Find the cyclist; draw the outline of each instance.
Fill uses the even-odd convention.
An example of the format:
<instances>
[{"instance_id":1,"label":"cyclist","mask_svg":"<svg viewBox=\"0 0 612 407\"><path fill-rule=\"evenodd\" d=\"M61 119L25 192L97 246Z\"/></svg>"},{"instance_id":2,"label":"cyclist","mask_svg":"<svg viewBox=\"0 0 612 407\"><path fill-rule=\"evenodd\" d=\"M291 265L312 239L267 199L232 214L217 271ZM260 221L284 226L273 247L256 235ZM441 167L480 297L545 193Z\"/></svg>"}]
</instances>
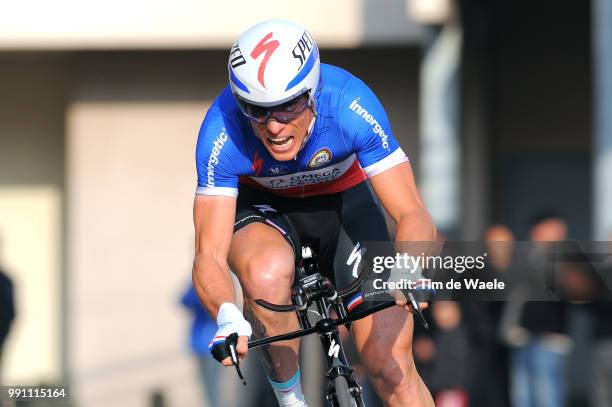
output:
<instances>
[{"instance_id":1,"label":"cyclist","mask_svg":"<svg viewBox=\"0 0 612 407\"><path fill-rule=\"evenodd\" d=\"M417 191L408 159L394 138L384 109L372 91L360 80L341 68L320 63L318 47L310 33L295 23L274 19L256 25L245 31L231 49L228 64L230 83L214 101L201 126L196 151L198 182L194 206L196 241L193 278L198 296L218 324L219 329L210 345L214 355L228 367L232 360L223 352L226 336L238 333L237 353L244 358L250 335L267 336L285 333L299 328L296 315L274 313L257 306L253 300L260 298L276 304L290 303L290 291L302 241L316 245L322 270L335 270L337 286L346 286L358 275L364 240L389 240L380 203L397 224L396 241L433 241L435 229ZM415 369L411 349L413 320L405 301L397 300L399 305L352 323L353 340L377 392L387 406L433 406L432 397ZM298 362L298 339L267 346L261 353L268 377L281 406L307 406L301 389ZM230 269L237 275L244 293L243 313L236 307ZM358 295L347 303L349 311L368 306L370 302Z\"/></svg>"}]
</instances>

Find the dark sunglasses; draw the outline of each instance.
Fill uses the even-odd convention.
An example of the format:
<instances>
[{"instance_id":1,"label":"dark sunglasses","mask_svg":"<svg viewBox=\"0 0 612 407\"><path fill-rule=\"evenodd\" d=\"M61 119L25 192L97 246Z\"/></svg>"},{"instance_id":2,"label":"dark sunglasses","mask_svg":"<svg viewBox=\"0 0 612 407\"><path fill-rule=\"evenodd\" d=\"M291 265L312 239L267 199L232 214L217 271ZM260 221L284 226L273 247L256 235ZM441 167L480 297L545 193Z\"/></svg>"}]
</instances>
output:
<instances>
[{"instance_id":1,"label":"dark sunglasses","mask_svg":"<svg viewBox=\"0 0 612 407\"><path fill-rule=\"evenodd\" d=\"M289 101L276 106L264 107L250 104L245 102L240 104L241 112L250 119L260 124L266 124L268 120L273 119L284 124L288 123L295 119L305 110L310 106L310 99L308 93L305 93Z\"/></svg>"}]
</instances>

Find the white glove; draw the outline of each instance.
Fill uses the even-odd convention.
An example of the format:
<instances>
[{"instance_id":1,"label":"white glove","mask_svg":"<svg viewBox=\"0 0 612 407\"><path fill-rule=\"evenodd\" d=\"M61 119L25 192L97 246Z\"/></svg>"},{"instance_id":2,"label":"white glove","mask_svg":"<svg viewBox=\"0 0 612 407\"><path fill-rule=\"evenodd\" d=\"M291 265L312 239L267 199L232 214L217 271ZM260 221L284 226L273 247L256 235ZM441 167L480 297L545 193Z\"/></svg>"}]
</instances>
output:
<instances>
[{"instance_id":1,"label":"white glove","mask_svg":"<svg viewBox=\"0 0 612 407\"><path fill-rule=\"evenodd\" d=\"M235 332L240 336L246 336L250 338L252 331L250 323L244 319L242 312L233 303L223 303L219 309L217 320L218 329L213 338L209 343L208 346L214 357L218 359L214 348L225 348L222 346L216 346L224 343L227 337ZM220 352L223 354L226 352Z\"/></svg>"}]
</instances>

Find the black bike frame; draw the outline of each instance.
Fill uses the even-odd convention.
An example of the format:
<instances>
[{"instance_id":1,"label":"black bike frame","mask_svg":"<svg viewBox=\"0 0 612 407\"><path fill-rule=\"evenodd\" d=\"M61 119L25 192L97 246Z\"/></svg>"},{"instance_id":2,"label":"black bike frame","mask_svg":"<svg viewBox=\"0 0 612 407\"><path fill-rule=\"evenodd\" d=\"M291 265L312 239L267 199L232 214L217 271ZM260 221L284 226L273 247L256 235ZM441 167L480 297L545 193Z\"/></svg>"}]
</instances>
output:
<instances>
[{"instance_id":1,"label":"black bike frame","mask_svg":"<svg viewBox=\"0 0 612 407\"><path fill-rule=\"evenodd\" d=\"M301 278L292 286L292 298L293 306L282 306L271 304L261 300L255 300L258 304L270 310L281 312L296 311L301 330L249 342L249 348L254 348L275 342L297 338L317 332L323 347L326 352L327 370L326 375L326 397L331 403L335 393L335 379L339 376L345 377L350 391L359 406L363 406L362 389L358 381L352 374L352 369L346 357L338 328L341 325L348 325L353 321L363 318L373 313L395 305L394 300L375 305L365 310L355 312L348 314L342 298L356 292L361 286L360 282L354 284L342 293L338 294L330 280L320 275L316 266L309 269L315 274L305 274L303 267L298 274ZM312 304L316 304L316 313L320 318L313 327L308 317L309 308ZM329 311L332 306L339 318L331 319Z\"/></svg>"},{"instance_id":2,"label":"black bike frame","mask_svg":"<svg viewBox=\"0 0 612 407\"><path fill-rule=\"evenodd\" d=\"M339 376L344 376L348 384L349 389L359 406L363 406L362 389L358 381L352 374L353 370L347 360L338 328L341 325L347 325L354 321L395 305L394 300L374 305L365 310L353 312L347 315L344 304L340 298L331 301L321 296L313 301L309 301L308 306L313 302L316 304L317 312L321 318L313 327L307 316L308 309L297 310L298 319L301 329L294 332L256 340L249 343L249 348L254 348L276 342L297 338L315 333L319 333L319 338L323 348L326 352L327 371L325 375L326 379L325 393L327 398L331 403L335 393L334 380ZM338 315L338 319L331 319L328 310L332 305ZM262 306L263 301L259 302Z\"/></svg>"},{"instance_id":3,"label":"black bike frame","mask_svg":"<svg viewBox=\"0 0 612 407\"><path fill-rule=\"evenodd\" d=\"M326 393L327 399L331 401L335 393L334 380L339 376L345 376L349 389L359 406L363 406L363 401L361 395L361 387L352 374L352 369L347 361L338 328L341 324L349 327L351 322L364 318L374 313L396 305L396 301L388 301L371 305L366 309L348 313L342 299L360 290L366 277L361 275L346 289L337 291L332 282L326 277L320 275L316 258L311 255L303 260L301 265L296 268L297 273L296 280L292 288L292 305L282 305L272 304L262 300L254 301L259 305L269 310L277 312L296 312L301 329L288 333L260 339L249 342L248 347L254 348L280 341L288 340L312 334L318 333L322 346L326 351L327 371L326 375L327 380ZM320 318L313 327L308 318L308 309L312 304L316 304L316 312ZM412 306L426 328L427 324L424 319L412 294L408 293ZM332 306L338 317L332 319L329 312Z\"/></svg>"}]
</instances>

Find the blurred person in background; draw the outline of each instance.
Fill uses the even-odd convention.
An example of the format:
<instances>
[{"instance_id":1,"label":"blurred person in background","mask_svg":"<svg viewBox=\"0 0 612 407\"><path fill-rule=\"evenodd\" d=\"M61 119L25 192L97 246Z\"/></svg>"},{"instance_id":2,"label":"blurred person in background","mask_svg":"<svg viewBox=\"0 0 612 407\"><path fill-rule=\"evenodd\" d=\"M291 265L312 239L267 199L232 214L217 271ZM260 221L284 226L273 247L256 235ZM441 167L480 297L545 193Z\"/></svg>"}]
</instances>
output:
<instances>
[{"instance_id":1,"label":"blurred person in background","mask_svg":"<svg viewBox=\"0 0 612 407\"><path fill-rule=\"evenodd\" d=\"M431 388L433 366L435 361L436 351L435 345L431 336L431 331L426 330L425 328L415 323L415 328L413 344L413 349L415 364L422 377L424 382ZM428 321L432 321L431 312L431 307L423 311L424 316Z\"/></svg>"},{"instance_id":2,"label":"blurred person in background","mask_svg":"<svg viewBox=\"0 0 612 407\"><path fill-rule=\"evenodd\" d=\"M474 303L481 311L479 315L486 326L478 342L481 346L476 349L481 359L483 369L478 372L489 372L482 378L475 377L473 384L473 406L494 406L505 407L509 405L508 382L508 365L507 361L508 355L507 348L499 336L499 324L505 303L501 301L487 301ZM491 281L495 278L507 280L511 271L514 250L514 234L508 227L502 224L496 223L489 226L484 233L485 246L488 257L486 273L486 279ZM470 318L470 323L478 318Z\"/></svg>"},{"instance_id":3,"label":"blurred person in background","mask_svg":"<svg viewBox=\"0 0 612 407\"><path fill-rule=\"evenodd\" d=\"M466 328L471 351L469 375L470 379L469 393L470 407L505 407L509 405L508 384L507 349L498 334L500 317L504 308L503 293L492 297L479 295L470 290L466 290L462 296L461 308L464 316L463 320ZM462 278L491 282L495 280L506 282L510 279L510 270L512 263L514 248L514 236L511 230L504 225L495 223L489 226L484 233L484 246L481 253L487 253L486 269L466 271L462 274Z\"/></svg>"},{"instance_id":4,"label":"blurred person in background","mask_svg":"<svg viewBox=\"0 0 612 407\"><path fill-rule=\"evenodd\" d=\"M469 403L469 376L466 372L471 364L470 346L462 310L458 302L450 301L437 301L433 303L431 313L436 329L433 335L433 349L425 349L426 352L434 352L431 369L431 385L436 407L467 407Z\"/></svg>"},{"instance_id":5,"label":"blurred person in background","mask_svg":"<svg viewBox=\"0 0 612 407\"><path fill-rule=\"evenodd\" d=\"M594 326L593 339L594 343L593 352L593 361L594 359L592 386L590 393L591 402L593 407L612 407L612 302L601 302L592 303L590 306L593 311L594 319ZM612 283L612 258L608 258L603 267L603 280ZM612 233L608 238L610 245L609 251L612 251ZM609 291L610 286L607 287Z\"/></svg>"},{"instance_id":6,"label":"blurred person in background","mask_svg":"<svg viewBox=\"0 0 612 407\"><path fill-rule=\"evenodd\" d=\"M591 402L593 407L612 407L612 302L600 302L591 304L594 310L595 322L593 336L594 345L593 350L593 361L594 359L592 387L590 394Z\"/></svg>"},{"instance_id":7,"label":"blurred person in background","mask_svg":"<svg viewBox=\"0 0 612 407\"><path fill-rule=\"evenodd\" d=\"M514 234L507 226L498 223L494 223L487 228L484 234L484 238L488 255L488 262L492 267L492 272L503 272L508 270L512 262L513 250Z\"/></svg>"},{"instance_id":8,"label":"blurred person in background","mask_svg":"<svg viewBox=\"0 0 612 407\"><path fill-rule=\"evenodd\" d=\"M504 310L504 317L503 337L510 347L509 353L510 359L511 395L512 405L516 407L561 407L565 405L567 396L566 364L572 341L568 334L568 304L560 301L514 301L506 303ZM533 245L528 265L528 270L519 270L526 276L538 276L544 272L545 256L552 243L565 241L568 237L568 228L564 219L558 214L551 211L535 217L530 223L529 235Z\"/></svg>"},{"instance_id":9,"label":"blurred person in background","mask_svg":"<svg viewBox=\"0 0 612 407\"><path fill-rule=\"evenodd\" d=\"M15 316L14 291L13 285L11 280L5 272L3 271L1 261L0 263L0 385L2 385L2 351L5 340L7 337L13 320ZM2 246L0 241L0 255Z\"/></svg>"},{"instance_id":10,"label":"blurred person in background","mask_svg":"<svg viewBox=\"0 0 612 407\"><path fill-rule=\"evenodd\" d=\"M461 320L470 350L469 368L464 371L468 381L469 405L473 407L490 407L494 406L505 407L509 405L507 363L507 348L498 335L500 317L503 310L506 290L487 291L468 289L465 284L461 288L452 290L452 299L459 301L462 316ZM458 256L466 255L466 251L475 256L486 254L485 267L468 269L456 274L441 273L443 278L464 281L477 280L484 283L502 282L506 284L511 278L510 269L512 265L514 249L514 236L511 230L502 224L492 224L485 230L484 243L466 242L453 246L458 249L453 255ZM420 335L415 341L415 354L424 355L431 354L431 347ZM426 363L421 372L429 377L433 374L427 367L431 364ZM447 255L451 253L453 245L447 245Z\"/></svg>"},{"instance_id":11,"label":"blurred person in background","mask_svg":"<svg viewBox=\"0 0 612 407\"><path fill-rule=\"evenodd\" d=\"M196 355L199 369L200 379L208 401L208 406L219 406L221 398L219 393L222 389L219 385L219 380L223 370L213 358L207 345L213 337L217 329L216 324L200 303L191 282L181 299L181 304L191 312L193 317L190 334L190 345L192 352Z\"/></svg>"},{"instance_id":12,"label":"blurred person in background","mask_svg":"<svg viewBox=\"0 0 612 407\"><path fill-rule=\"evenodd\" d=\"M205 395L206 405L212 407L222 406L253 407L275 405L276 399L265 379L265 375L260 365L247 360L241 365L248 383L245 391L239 394L233 390L242 388L242 384L238 380L233 372L222 367L213 357L208 346L218 328L216 323L200 303L191 281L181 298L181 304L190 311L193 317L190 333L190 347L197 360L200 379Z\"/></svg>"}]
</instances>

